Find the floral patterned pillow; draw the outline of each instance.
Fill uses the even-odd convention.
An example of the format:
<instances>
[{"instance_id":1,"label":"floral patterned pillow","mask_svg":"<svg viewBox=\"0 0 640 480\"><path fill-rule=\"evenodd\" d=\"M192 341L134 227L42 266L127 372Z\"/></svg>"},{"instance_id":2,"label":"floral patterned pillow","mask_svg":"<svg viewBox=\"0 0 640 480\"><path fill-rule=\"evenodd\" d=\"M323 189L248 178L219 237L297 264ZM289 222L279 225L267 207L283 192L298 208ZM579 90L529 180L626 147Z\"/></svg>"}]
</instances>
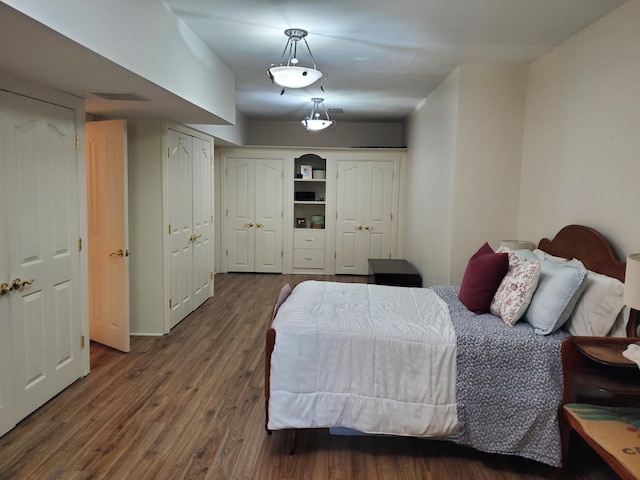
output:
<instances>
[{"instance_id":1,"label":"floral patterned pillow","mask_svg":"<svg viewBox=\"0 0 640 480\"><path fill-rule=\"evenodd\" d=\"M518 256L511 250L505 247L500 247L496 252L506 252L509 256L509 269L502 281L491 302L490 309L491 313L501 318L508 325L513 326L524 314L530 303L537 286L540 275L540 263L537 261L530 261Z\"/></svg>"}]
</instances>

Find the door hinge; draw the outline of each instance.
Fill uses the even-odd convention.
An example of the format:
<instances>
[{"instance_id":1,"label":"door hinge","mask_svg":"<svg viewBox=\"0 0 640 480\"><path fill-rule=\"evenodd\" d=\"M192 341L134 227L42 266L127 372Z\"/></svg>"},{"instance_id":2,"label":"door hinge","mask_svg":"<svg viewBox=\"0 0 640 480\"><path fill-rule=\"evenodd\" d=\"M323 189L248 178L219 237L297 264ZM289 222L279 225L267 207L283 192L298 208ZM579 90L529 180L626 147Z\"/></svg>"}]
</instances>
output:
<instances>
[{"instance_id":1,"label":"door hinge","mask_svg":"<svg viewBox=\"0 0 640 480\"><path fill-rule=\"evenodd\" d=\"M169 309L173 308L172 307L172 299L169 299Z\"/></svg>"},{"instance_id":2,"label":"door hinge","mask_svg":"<svg viewBox=\"0 0 640 480\"><path fill-rule=\"evenodd\" d=\"M390 215L390 218L393 222L394 217L392 212Z\"/></svg>"},{"instance_id":3,"label":"door hinge","mask_svg":"<svg viewBox=\"0 0 640 480\"><path fill-rule=\"evenodd\" d=\"M284 252L285 251L281 250L281 258L283 258L284 254Z\"/></svg>"},{"instance_id":4,"label":"door hinge","mask_svg":"<svg viewBox=\"0 0 640 480\"><path fill-rule=\"evenodd\" d=\"M210 280L213 280L214 276L213 272L210 272Z\"/></svg>"},{"instance_id":5,"label":"door hinge","mask_svg":"<svg viewBox=\"0 0 640 480\"><path fill-rule=\"evenodd\" d=\"M170 147L167 147L167 158L170 158L171 154L170 156Z\"/></svg>"},{"instance_id":6,"label":"door hinge","mask_svg":"<svg viewBox=\"0 0 640 480\"><path fill-rule=\"evenodd\" d=\"M80 348L83 349L85 348L85 337L86 336L82 335L80 337Z\"/></svg>"},{"instance_id":7,"label":"door hinge","mask_svg":"<svg viewBox=\"0 0 640 480\"><path fill-rule=\"evenodd\" d=\"M82 238L80 238L82 237L78 238L77 247L78 245L78 251L82 251Z\"/></svg>"},{"instance_id":8,"label":"door hinge","mask_svg":"<svg viewBox=\"0 0 640 480\"><path fill-rule=\"evenodd\" d=\"M171 232L171 226L169 223L168 228L168 233L170 236Z\"/></svg>"},{"instance_id":9,"label":"door hinge","mask_svg":"<svg viewBox=\"0 0 640 480\"><path fill-rule=\"evenodd\" d=\"M75 150L79 150L80 148L80 140L78 135L76 135L75 138Z\"/></svg>"},{"instance_id":10,"label":"door hinge","mask_svg":"<svg viewBox=\"0 0 640 480\"><path fill-rule=\"evenodd\" d=\"M210 218L210 223L213 223L214 219L213 215L211 215Z\"/></svg>"},{"instance_id":11,"label":"door hinge","mask_svg":"<svg viewBox=\"0 0 640 480\"><path fill-rule=\"evenodd\" d=\"M226 253L225 253L227 257L228 255L228 249L226 249Z\"/></svg>"}]
</instances>

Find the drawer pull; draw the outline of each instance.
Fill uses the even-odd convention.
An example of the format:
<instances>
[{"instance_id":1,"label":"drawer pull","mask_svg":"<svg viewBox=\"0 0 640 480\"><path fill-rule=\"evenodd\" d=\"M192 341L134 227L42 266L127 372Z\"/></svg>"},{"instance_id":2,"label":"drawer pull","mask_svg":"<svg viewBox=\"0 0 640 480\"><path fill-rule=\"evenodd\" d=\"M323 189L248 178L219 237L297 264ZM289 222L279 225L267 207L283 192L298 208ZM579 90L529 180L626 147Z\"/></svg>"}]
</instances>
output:
<instances>
[{"instance_id":1,"label":"drawer pull","mask_svg":"<svg viewBox=\"0 0 640 480\"><path fill-rule=\"evenodd\" d=\"M311 261L309 260L313 260L313 257L305 257L305 259Z\"/></svg>"},{"instance_id":2,"label":"drawer pull","mask_svg":"<svg viewBox=\"0 0 640 480\"><path fill-rule=\"evenodd\" d=\"M313 240L312 238L306 238L305 241L310 242L314 241Z\"/></svg>"}]
</instances>

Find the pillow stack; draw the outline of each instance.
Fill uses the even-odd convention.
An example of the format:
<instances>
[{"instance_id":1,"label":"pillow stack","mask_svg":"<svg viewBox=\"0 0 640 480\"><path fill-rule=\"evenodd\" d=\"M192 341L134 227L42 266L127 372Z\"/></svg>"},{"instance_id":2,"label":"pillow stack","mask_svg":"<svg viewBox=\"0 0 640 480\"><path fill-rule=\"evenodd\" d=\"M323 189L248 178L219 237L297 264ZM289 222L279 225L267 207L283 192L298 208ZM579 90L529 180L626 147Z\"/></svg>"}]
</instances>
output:
<instances>
[{"instance_id":1,"label":"pillow stack","mask_svg":"<svg viewBox=\"0 0 640 480\"><path fill-rule=\"evenodd\" d=\"M618 280L587 270L578 259L569 260L552 256L540 250L512 250L502 245L495 253L486 242L469 260L459 292L459 299L468 309L478 314L490 312L511 326L522 319L533 326L535 333L542 335L550 334L564 326L572 335L591 336L605 336L610 333L624 305L623 300L624 284Z\"/></svg>"}]
</instances>

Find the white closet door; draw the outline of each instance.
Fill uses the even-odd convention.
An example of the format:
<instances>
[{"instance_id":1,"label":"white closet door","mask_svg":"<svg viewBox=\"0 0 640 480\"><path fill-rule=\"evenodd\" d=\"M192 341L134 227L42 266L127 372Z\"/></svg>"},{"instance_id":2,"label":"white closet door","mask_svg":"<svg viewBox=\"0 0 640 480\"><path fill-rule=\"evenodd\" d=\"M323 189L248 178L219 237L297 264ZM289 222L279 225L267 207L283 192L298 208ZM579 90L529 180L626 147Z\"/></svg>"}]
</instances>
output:
<instances>
[{"instance_id":1,"label":"white closet door","mask_svg":"<svg viewBox=\"0 0 640 480\"><path fill-rule=\"evenodd\" d=\"M168 222L168 240L169 250L166 261L170 307L169 327L172 328L193 311L192 282L192 182L192 137L170 129L167 134L168 150L165 181L166 191L166 218Z\"/></svg>"},{"instance_id":2,"label":"white closet door","mask_svg":"<svg viewBox=\"0 0 640 480\"><path fill-rule=\"evenodd\" d=\"M336 274L367 274L368 270L367 260L365 252L365 213L363 203L366 186L366 162L350 161L338 161L337 193L336 246Z\"/></svg>"},{"instance_id":3,"label":"white closet door","mask_svg":"<svg viewBox=\"0 0 640 480\"><path fill-rule=\"evenodd\" d=\"M10 278L33 282L9 293L12 329L15 412L22 419L81 376L81 300L83 293L80 283L78 164L75 148L75 114L73 110L17 95L2 93L4 150L2 161L5 165L4 178L7 202L7 223L2 230L8 234L8 249L0 253L9 256L8 269Z\"/></svg>"},{"instance_id":4,"label":"white closet door","mask_svg":"<svg viewBox=\"0 0 640 480\"><path fill-rule=\"evenodd\" d=\"M366 162L366 198L364 198L365 220L366 257L365 262L370 258L391 258L392 242L391 243L392 231L393 194L394 164L390 162ZM363 274L368 274L368 264L366 270Z\"/></svg>"},{"instance_id":5,"label":"white closet door","mask_svg":"<svg viewBox=\"0 0 640 480\"><path fill-rule=\"evenodd\" d=\"M193 175L192 179L193 205L193 278L192 282L193 294L193 310L199 306L212 295L212 277L213 252L212 229L212 212L213 208L212 197L213 182L211 177L212 171L212 153L211 142L193 137Z\"/></svg>"},{"instance_id":6,"label":"white closet door","mask_svg":"<svg viewBox=\"0 0 640 480\"><path fill-rule=\"evenodd\" d=\"M255 267L255 165L254 159L234 158L228 158L226 165L226 177L227 233L226 237L227 259L227 270L235 272L253 272Z\"/></svg>"},{"instance_id":7,"label":"white closet door","mask_svg":"<svg viewBox=\"0 0 640 480\"><path fill-rule=\"evenodd\" d=\"M255 161L255 209L256 213L255 236L255 272L262 273L282 273L283 199L283 160L274 160L260 159Z\"/></svg>"},{"instance_id":8,"label":"white closet door","mask_svg":"<svg viewBox=\"0 0 640 480\"><path fill-rule=\"evenodd\" d=\"M336 250L336 274L368 275L368 258L392 258L392 214L394 206L393 195L395 162L383 161L338 161L337 195Z\"/></svg>"}]
</instances>

